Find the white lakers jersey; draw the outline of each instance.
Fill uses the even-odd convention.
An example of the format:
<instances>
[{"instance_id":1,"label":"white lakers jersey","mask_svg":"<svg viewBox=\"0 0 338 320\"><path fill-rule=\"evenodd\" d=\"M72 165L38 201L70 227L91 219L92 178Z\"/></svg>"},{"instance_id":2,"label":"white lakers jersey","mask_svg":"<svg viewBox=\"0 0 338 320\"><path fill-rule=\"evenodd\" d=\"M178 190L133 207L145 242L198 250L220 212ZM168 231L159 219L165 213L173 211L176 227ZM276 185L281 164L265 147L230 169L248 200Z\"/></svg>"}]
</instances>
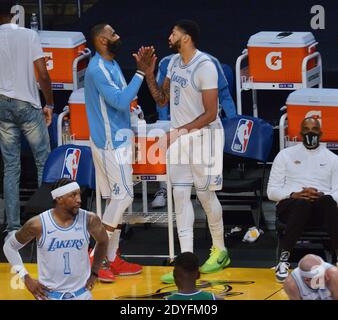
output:
<instances>
[{"instance_id":1,"label":"white lakers jersey","mask_svg":"<svg viewBox=\"0 0 338 320\"><path fill-rule=\"evenodd\" d=\"M296 283L299 290L300 295L303 300L332 300L331 292L326 288L322 289L319 289L315 290L307 286L304 282L301 275L300 274L298 266L297 268L292 271L291 274ZM325 270L329 269L330 268L334 266L330 264L325 262L324 265Z\"/></svg>"},{"instance_id":2,"label":"white lakers jersey","mask_svg":"<svg viewBox=\"0 0 338 320\"><path fill-rule=\"evenodd\" d=\"M177 128L191 122L205 112L202 99L202 90L214 89L218 88L218 76L216 67L210 58L204 53L198 50L197 51L189 63L185 65L182 60L180 54L174 55L169 62L167 76L170 80L170 102L171 124L173 128ZM219 127L220 122L219 118L209 125L215 124Z\"/></svg>"},{"instance_id":3,"label":"white lakers jersey","mask_svg":"<svg viewBox=\"0 0 338 320\"><path fill-rule=\"evenodd\" d=\"M52 290L61 292L68 291L75 291L84 287L90 275L90 265L88 252L89 236L87 229L87 211L80 209L72 225L67 228L63 228L57 225L52 216L51 210L43 212L40 216L42 227L42 235L37 244L37 256L39 279L41 283Z\"/></svg>"}]
</instances>

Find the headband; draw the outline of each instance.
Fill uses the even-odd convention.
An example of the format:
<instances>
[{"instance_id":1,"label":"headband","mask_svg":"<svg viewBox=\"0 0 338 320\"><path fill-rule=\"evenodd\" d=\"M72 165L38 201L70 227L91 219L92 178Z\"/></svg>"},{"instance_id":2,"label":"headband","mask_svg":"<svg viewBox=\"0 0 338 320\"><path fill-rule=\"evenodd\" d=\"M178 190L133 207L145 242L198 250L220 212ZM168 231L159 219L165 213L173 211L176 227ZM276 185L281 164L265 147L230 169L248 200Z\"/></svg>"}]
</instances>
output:
<instances>
[{"instance_id":1,"label":"headband","mask_svg":"<svg viewBox=\"0 0 338 320\"><path fill-rule=\"evenodd\" d=\"M68 184L53 190L54 191L51 191L52 198L55 199L58 197L60 197L66 194L74 191L80 189L80 187L77 182L73 182L69 184Z\"/></svg>"},{"instance_id":2,"label":"headband","mask_svg":"<svg viewBox=\"0 0 338 320\"><path fill-rule=\"evenodd\" d=\"M303 271L303 270L299 268L300 275L303 277L308 278L312 278L316 277L316 278L324 275L325 273L325 268L323 263L319 265L318 265L310 271Z\"/></svg>"}]
</instances>

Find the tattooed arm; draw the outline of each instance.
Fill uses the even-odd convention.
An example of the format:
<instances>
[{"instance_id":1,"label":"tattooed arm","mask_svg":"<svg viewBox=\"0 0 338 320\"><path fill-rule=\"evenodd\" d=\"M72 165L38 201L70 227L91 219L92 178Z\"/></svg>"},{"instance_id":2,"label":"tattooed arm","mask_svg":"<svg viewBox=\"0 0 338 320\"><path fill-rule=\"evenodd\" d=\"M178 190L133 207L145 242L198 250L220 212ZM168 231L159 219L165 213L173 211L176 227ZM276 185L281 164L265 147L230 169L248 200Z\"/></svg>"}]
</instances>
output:
<instances>
[{"instance_id":1,"label":"tattooed arm","mask_svg":"<svg viewBox=\"0 0 338 320\"><path fill-rule=\"evenodd\" d=\"M147 83L151 94L156 103L161 107L167 105L169 101L170 91L170 78L166 77L161 87L158 86L154 73L157 59L156 55L154 54L155 50L153 47L141 47L138 52L138 53L133 55L139 67L140 65L144 71ZM147 63L143 63L143 60L149 56L151 60L147 59Z\"/></svg>"},{"instance_id":2,"label":"tattooed arm","mask_svg":"<svg viewBox=\"0 0 338 320\"><path fill-rule=\"evenodd\" d=\"M156 103L161 107L167 105L169 101L170 97L170 78L166 77L163 83L161 89L158 85L155 78L154 73L150 74L146 74L146 80L151 94Z\"/></svg>"}]
</instances>

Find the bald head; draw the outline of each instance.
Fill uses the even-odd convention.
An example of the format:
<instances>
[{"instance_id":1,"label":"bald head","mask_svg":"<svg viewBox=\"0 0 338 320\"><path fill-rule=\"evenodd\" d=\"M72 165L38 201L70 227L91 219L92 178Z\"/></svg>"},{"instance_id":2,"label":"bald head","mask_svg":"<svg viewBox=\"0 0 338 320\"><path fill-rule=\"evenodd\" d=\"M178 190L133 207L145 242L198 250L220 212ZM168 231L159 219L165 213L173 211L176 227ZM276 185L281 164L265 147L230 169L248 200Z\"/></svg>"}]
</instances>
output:
<instances>
[{"instance_id":1,"label":"bald head","mask_svg":"<svg viewBox=\"0 0 338 320\"><path fill-rule=\"evenodd\" d=\"M305 256L300 260L298 265L300 269L307 272L307 271L311 271L314 266L316 266L321 265L323 260L319 256L311 254L309 254Z\"/></svg>"},{"instance_id":2,"label":"bald head","mask_svg":"<svg viewBox=\"0 0 338 320\"><path fill-rule=\"evenodd\" d=\"M95 25L91 30L90 35L91 40L94 45L98 38L100 36L104 35L107 31L108 27L112 28L106 23L102 23L102 24Z\"/></svg>"},{"instance_id":3,"label":"bald head","mask_svg":"<svg viewBox=\"0 0 338 320\"><path fill-rule=\"evenodd\" d=\"M301 129L302 131L304 127L308 127L309 126L314 127L318 127L320 131L321 126L320 121L316 118L312 117L308 117L304 119L303 120L301 124Z\"/></svg>"},{"instance_id":4,"label":"bald head","mask_svg":"<svg viewBox=\"0 0 338 320\"><path fill-rule=\"evenodd\" d=\"M316 149L320 144L320 139L322 135L321 127L321 123L320 122L317 118L311 117L307 117L302 121L300 134L302 137L304 146L308 149Z\"/></svg>"}]
</instances>

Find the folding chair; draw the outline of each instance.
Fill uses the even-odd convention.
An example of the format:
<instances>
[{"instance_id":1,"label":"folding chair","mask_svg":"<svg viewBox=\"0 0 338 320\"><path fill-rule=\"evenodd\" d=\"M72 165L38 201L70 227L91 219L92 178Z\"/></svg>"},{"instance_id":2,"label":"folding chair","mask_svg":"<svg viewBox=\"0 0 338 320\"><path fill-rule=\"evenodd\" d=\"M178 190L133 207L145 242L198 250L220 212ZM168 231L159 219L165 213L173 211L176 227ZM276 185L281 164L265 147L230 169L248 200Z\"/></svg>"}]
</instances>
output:
<instances>
[{"instance_id":1,"label":"folding chair","mask_svg":"<svg viewBox=\"0 0 338 320\"><path fill-rule=\"evenodd\" d=\"M218 192L217 195L222 205L250 205L255 224L258 228L260 224L260 219L263 214L262 204L266 165L267 160L270 154L273 140L273 127L268 123L261 119L248 116L237 116L230 119L226 118L222 119L225 136L223 174L223 186L222 191ZM253 196L244 195L241 193L249 193L253 193Z\"/></svg>"},{"instance_id":2,"label":"folding chair","mask_svg":"<svg viewBox=\"0 0 338 320\"><path fill-rule=\"evenodd\" d=\"M53 201L51 194L53 184L60 178L69 178L77 181L81 188L82 207L90 210L91 209L95 199L95 171L90 148L86 146L68 145L63 145L56 148L50 153L45 165L42 179L42 183L40 187L29 200L26 205L24 211L26 218L30 218L47 210L53 207ZM31 253L31 262L32 260L34 251L34 242Z\"/></svg>"}]
</instances>

